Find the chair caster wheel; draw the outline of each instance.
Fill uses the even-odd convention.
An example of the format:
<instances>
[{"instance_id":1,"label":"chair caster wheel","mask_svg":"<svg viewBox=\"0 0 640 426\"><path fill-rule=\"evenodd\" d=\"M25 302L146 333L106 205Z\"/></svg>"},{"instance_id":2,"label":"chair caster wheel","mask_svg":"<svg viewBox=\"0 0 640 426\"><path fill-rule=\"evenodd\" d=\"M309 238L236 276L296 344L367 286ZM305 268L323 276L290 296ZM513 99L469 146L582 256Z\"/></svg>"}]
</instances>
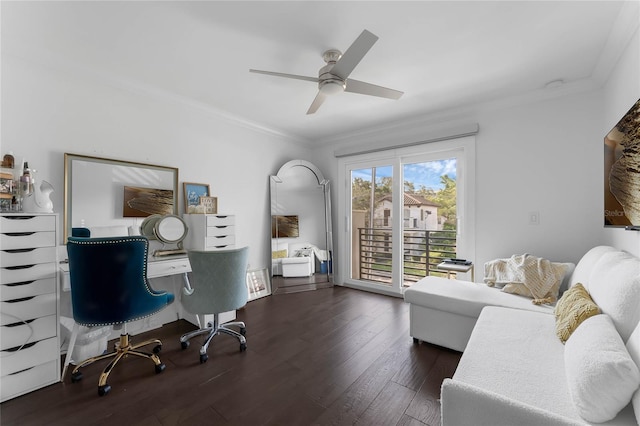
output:
<instances>
[{"instance_id":1,"label":"chair caster wheel","mask_svg":"<svg viewBox=\"0 0 640 426\"><path fill-rule=\"evenodd\" d=\"M190 344L190 342L188 341L184 341L186 342L181 342L181 347L183 350L188 348Z\"/></svg>"},{"instance_id":2,"label":"chair caster wheel","mask_svg":"<svg viewBox=\"0 0 640 426\"><path fill-rule=\"evenodd\" d=\"M166 367L165 364L157 364L159 365L155 365L155 370L156 374L158 374L165 370Z\"/></svg>"},{"instance_id":3,"label":"chair caster wheel","mask_svg":"<svg viewBox=\"0 0 640 426\"><path fill-rule=\"evenodd\" d=\"M240 346L240 351L242 352L246 351L247 347L246 343L241 343Z\"/></svg>"},{"instance_id":4,"label":"chair caster wheel","mask_svg":"<svg viewBox=\"0 0 640 426\"><path fill-rule=\"evenodd\" d=\"M241 335L245 336L246 334L246 329L245 327L241 327L239 331Z\"/></svg>"},{"instance_id":5,"label":"chair caster wheel","mask_svg":"<svg viewBox=\"0 0 640 426\"><path fill-rule=\"evenodd\" d=\"M162 346L163 345L160 344L156 345L153 349L153 353L157 354L161 352L162 348Z\"/></svg>"},{"instance_id":6,"label":"chair caster wheel","mask_svg":"<svg viewBox=\"0 0 640 426\"><path fill-rule=\"evenodd\" d=\"M78 372L72 373L71 380L72 383L75 383L81 381L83 377L82 373L79 370Z\"/></svg>"},{"instance_id":7,"label":"chair caster wheel","mask_svg":"<svg viewBox=\"0 0 640 426\"><path fill-rule=\"evenodd\" d=\"M110 392L111 388L111 386L107 384L106 385L98 387L98 394L99 396L103 396Z\"/></svg>"},{"instance_id":8,"label":"chair caster wheel","mask_svg":"<svg viewBox=\"0 0 640 426\"><path fill-rule=\"evenodd\" d=\"M206 354L201 354L200 357L200 362L201 364L205 363L208 359L208 355Z\"/></svg>"}]
</instances>

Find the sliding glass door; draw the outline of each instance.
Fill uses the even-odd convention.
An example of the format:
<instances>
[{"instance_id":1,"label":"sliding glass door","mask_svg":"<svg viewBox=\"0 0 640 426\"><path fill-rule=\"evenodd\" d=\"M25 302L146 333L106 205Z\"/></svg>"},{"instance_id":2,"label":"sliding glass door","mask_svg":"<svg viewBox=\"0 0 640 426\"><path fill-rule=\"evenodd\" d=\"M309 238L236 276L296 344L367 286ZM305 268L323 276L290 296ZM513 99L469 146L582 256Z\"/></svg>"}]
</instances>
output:
<instances>
[{"instance_id":1,"label":"sliding glass door","mask_svg":"<svg viewBox=\"0 0 640 426\"><path fill-rule=\"evenodd\" d=\"M469 158L473 153L471 141L455 140L459 143L435 143L422 146L345 158L340 161L341 179L345 179L345 190L341 197L340 209L345 212L343 233L339 241L342 253L340 275L346 285L388 293L401 293L404 289L428 275L443 275L436 266L444 258L465 256L473 259L472 224L469 208L473 193L468 182Z\"/></svg>"}]
</instances>

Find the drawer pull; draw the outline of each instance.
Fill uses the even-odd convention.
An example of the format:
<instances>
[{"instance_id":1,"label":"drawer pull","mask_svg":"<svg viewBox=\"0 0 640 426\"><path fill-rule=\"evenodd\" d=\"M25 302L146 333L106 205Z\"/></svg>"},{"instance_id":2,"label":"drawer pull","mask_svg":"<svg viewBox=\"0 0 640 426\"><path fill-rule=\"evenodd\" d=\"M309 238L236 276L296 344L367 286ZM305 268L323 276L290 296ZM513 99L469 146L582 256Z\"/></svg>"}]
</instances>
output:
<instances>
[{"instance_id":1,"label":"drawer pull","mask_svg":"<svg viewBox=\"0 0 640 426\"><path fill-rule=\"evenodd\" d=\"M36 248L24 248L22 249L16 249L4 250L2 251L8 253L12 254L19 253L23 253L30 252L36 250Z\"/></svg>"},{"instance_id":2,"label":"drawer pull","mask_svg":"<svg viewBox=\"0 0 640 426\"><path fill-rule=\"evenodd\" d=\"M4 235L11 236L11 237L28 236L35 234L37 233L35 232L10 232L8 233L4 233Z\"/></svg>"},{"instance_id":3,"label":"drawer pull","mask_svg":"<svg viewBox=\"0 0 640 426\"><path fill-rule=\"evenodd\" d=\"M27 220L32 219L36 216L28 216L25 215L21 216L5 216L5 219L12 220Z\"/></svg>"},{"instance_id":4,"label":"drawer pull","mask_svg":"<svg viewBox=\"0 0 640 426\"><path fill-rule=\"evenodd\" d=\"M39 342L30 342L32 343L27 343L23 345L18 346L4 350L3 352L16 352L20 350L28 349L28 348L32 347L38 343Z\"/></svg>"},{"instance_id":5,"label":"drawer pull","mask_svg":"<svg viewBox=\"0 0 640 426\"><path fill-rule=\"evenodd\" d=\"M224 248L228 246L226 245L222 245L218 246L215 246L215 248Z\"/></svg>"},{"instance_id":6,"label":"drawer pull","mask_svg":"<svg viewBox=\"0 0 640 426\"><path fill-rule=\"evenodd\" d=\"M227 227L226 225L222 226L224 225L217 225L219 226L214 226L219 229L227 228Z\"/></svg>"},{"instance_id":7,"label":"drawer pull","mask_svg":"<svg viewBox=\"0 0 640 426\"><path fill-rule=\"evenodd\" d=\"M222 218L226 218L229 216L223 215L225 216L221 215L219 215L215 217Z\"/></svg>"},{"instance_id":8,"label":"drawer pull","mask_svg":"<svg viewBox=\"0 0 640 426\"><path fill-rule=\"evenodd\" d=\"M30 280L32 281L16 282L17 283L4 284L8 287L13 287L27 285L31 284L35 282L35 280Z\"/></svg>"},{"instance_id":9,"label":"drawer pull","mask_svg":"<svg viewBox=\"0 0 640 426\"><path fill-rule=\"evenodd\" d=\"M20 374L27 371L32 369L36 367L30 367L23 370L19 371L16 371L18 372L8 374L9 376L14 375Z\"/></svg>"},{"instance_id":10,"label":"drawer pull","mask_svg":"<svg viewBox=\"0 0 640 426\"><path fill-rule=\"evenodd\" d=\"M7 267L3 269L11 270L15 270L26 269L31 268L35 266L35 264L30 264L32 265L23 265L8 267Z\"/></svg>"},{"instance_id":11,"label":"drawer pull","mask_svg":"<svg viewBox=\"0 0 640 426\"><path fill-rule=\"evenodd\" d=\"M37 296L30 296L28 297L27 297L16 299L6 301L3 303L18 303L30 300L35 298Z\"/></svg>"},{"instance_id":12,"label":"drawer pull","mask_svg":"<svg viewBox=\"0 0 640 426\"><path fill-rule=\"evenodd\" d=\"M4 327L11 327L9 328L21 326L31 323L36 319L30 319L28 320L22 320L19 322L17 322L9 324L4 325Z\"/></svg>"}]
</instances>

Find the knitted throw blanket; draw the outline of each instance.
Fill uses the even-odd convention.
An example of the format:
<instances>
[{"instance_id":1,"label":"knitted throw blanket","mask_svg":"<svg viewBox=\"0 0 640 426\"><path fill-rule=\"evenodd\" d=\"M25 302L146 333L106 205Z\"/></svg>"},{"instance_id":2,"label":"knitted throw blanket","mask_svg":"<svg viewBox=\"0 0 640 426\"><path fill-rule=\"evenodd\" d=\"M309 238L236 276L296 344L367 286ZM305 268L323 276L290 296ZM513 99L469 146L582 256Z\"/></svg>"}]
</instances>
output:
<instances>
[{"instance_id":1,"label":"knitted throw blanket","mask_svg":"<svg viewBox=\"0 0 640 426\"><path fill-rule=\"evenodd\" d=\"M502 287L502 291L532 298L533 304L551 303L556 302L561 281L564 274L564 265L555 264L546 259L525 254L522 255L514 255L508 259L498 259L487 262L484 266L484 282L489 286L495 286Z\"/></svg>"}]
</instances>

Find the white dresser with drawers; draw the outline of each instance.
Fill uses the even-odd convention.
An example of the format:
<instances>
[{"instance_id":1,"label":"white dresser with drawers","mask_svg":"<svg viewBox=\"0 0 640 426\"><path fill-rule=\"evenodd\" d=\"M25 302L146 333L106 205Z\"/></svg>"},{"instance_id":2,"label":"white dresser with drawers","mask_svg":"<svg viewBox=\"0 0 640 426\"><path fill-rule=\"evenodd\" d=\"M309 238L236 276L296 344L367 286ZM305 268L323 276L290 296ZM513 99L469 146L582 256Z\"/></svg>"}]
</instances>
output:
<instances>
[{"instance_id":1,"label":"white dresser with drawers","mask_svg":"<svg viewBox=\"0 0 640 426\"><path fill-rule=\"evenodd\" d=\"M205 214L185 214L183 217L188 227L188 232L187 237L184 243L187 249L200 250L221 250L235 248L235 215Z\"/></svg>"},{"instance_id":2,"label":"white dresser with drawers","mask_svg":"<svg viewBox=\"0 0 640 426\"><path fill-rule=\"evenodd\" d=\"M57 275L57 214L16 213L3 213L0 217L0 379L0 402L7 400L59 381L60 377L59 309L59 289Z\"/></svg>"}]
</instances>

